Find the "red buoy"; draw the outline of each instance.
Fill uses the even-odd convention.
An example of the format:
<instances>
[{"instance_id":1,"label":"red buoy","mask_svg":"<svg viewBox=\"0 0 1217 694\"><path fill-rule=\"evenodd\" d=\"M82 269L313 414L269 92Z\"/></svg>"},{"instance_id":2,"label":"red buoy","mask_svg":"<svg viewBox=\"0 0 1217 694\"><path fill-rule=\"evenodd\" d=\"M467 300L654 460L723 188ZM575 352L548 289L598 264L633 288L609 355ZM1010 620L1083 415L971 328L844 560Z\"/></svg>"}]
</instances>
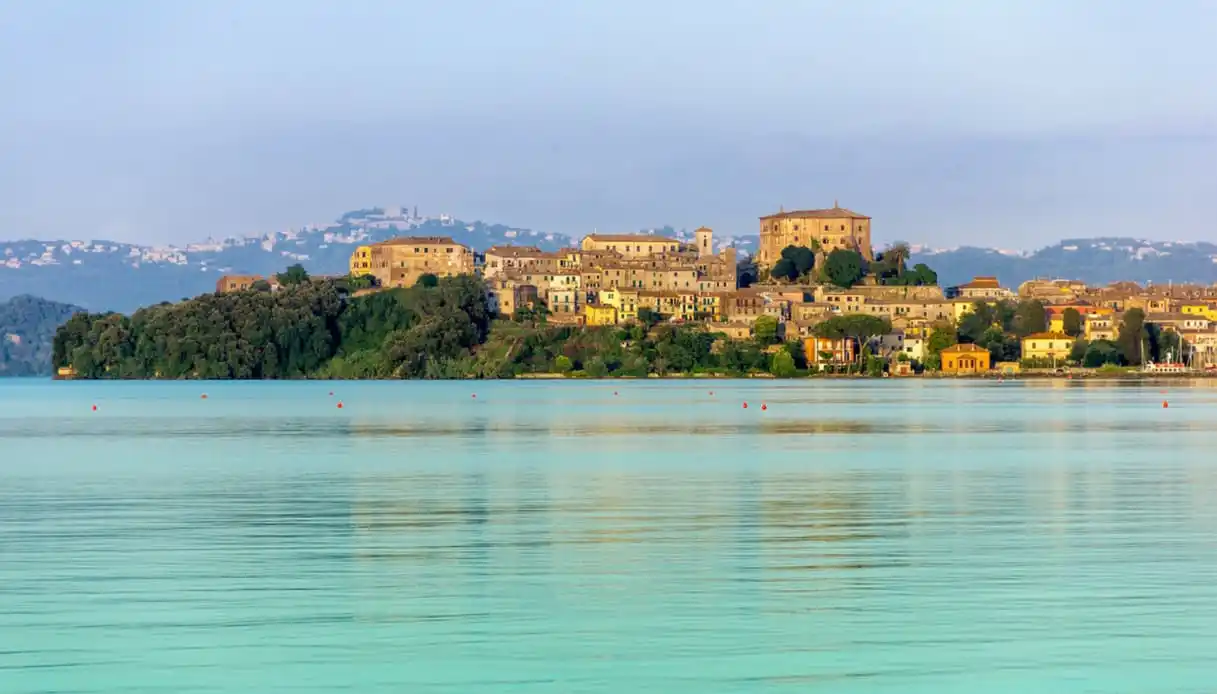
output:
<instances>
[{"instance_id":1,"label":"red buoy","mask_svg":"<svg viewBox=\"0 0 1217 694\"><path fill-rule=\"evenodd\" d=\"M767 404L763 403L761 407L762 411L767 410Z\"/></svg>"},{"instance_id":2,"label":"red buoy","mask_svg":"<svg viewBox=\"0 0 1217 694\"><path fill-rule=\"evenodd\" d=\"M1162 404L1163 409L1164 408L1168 408L1168 402L1164 400Z\"/></svg>"},{"instance_id":3,"label":"red buoy","mask_svg":"<svg viewBox=\"0 0 1217 694\"><path fill-rule=\"evenodd\" d=\"M745 400L742 405L743 409L747 409L748 408L748 404Z\"/></svg>"},{"instance_id":4,"label":"red buoy","mask_svg":"<svg viewBox=\"0 0 1217 694\"><path fill-rule=\"evenodd\" d=\"M95 405L92 405L92 411L97 411L98 409L97 405L93 404Z\"/></svg>"},{"instance_id":5,"label":"red buoy","mask_svg":"<svg viewBox=\"0 0 1217 694\"><path fill-rule=\"evenodd\" d=\"M476 399L477 397L476 393L472 393L474 394L471 394L471 398Z\"/></svg>"},{"instance_id":6,"label":"red buoy","mask_svg":"<svg viewBox=\"0 0 1217 694\"><path fill-rule=\"evenodd\" d=\"M344 407L343 402L339 401L337 404L337 408L340 409L341 409Z\"/></svg>"},{"instance_id":7,"label":"red buoy","mask_svg":"<svg viewBox=\"0 0 1217 694\"><path fill-rule=\"evenodd\" d=\"M201 399L207 399L208 397L209 396L205 393L204 392L201 396Z\"/></svg>"}]
</instances>

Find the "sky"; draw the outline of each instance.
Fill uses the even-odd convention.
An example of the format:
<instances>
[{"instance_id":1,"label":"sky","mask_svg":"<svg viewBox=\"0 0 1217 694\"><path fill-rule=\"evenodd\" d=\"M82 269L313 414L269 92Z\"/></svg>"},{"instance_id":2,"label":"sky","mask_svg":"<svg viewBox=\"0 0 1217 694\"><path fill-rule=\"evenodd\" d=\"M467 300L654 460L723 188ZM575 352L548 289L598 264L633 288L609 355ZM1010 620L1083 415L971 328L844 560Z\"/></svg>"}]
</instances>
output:
<instances>
[{"instance_id":1,"label":"sky","mask_svg":"<svg viewBox=\"0 0 1217 694\"><path fill-rule=\"evenodd\" d=\"M706 225L723 234L757 233L757 217L779 210L841 205L872 216L876 241L1031 249L1065 238L1123 235L1162 240L1217 240L1217 0L1022 0L1013 3L964 0L662 0L445 0L439 3L404 0L0 0L0 239L102 238L143 243L172 243L266 232L331 220L346 210L382 205L417 205L421 211L567 234Z\"/></svg>"}]
</instances>

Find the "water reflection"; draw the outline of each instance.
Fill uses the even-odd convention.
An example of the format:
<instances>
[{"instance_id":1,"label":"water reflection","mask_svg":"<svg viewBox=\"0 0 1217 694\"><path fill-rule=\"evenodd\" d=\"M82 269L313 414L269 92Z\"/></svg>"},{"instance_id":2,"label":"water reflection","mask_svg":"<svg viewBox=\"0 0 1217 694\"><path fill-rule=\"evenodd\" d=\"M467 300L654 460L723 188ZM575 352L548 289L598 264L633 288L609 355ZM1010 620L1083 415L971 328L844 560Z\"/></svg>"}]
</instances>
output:
<instances>
[{"instance_id":1,"label":"water reflection","mask_svg":"<svg viewBox=\"0 0 1217 694\"><path fill-rule=\"evenodd\" d=\"M442 400L356 413L234 414L222 404L194 418L164 405L154 421L144 416L60 419L65 435L31 417L0 417L5 439L0 464L0 638L17 633L17 647L0 646L0 679L9 691L297 691L306 683L318 691L662 691L666 692L805 691L809 683L845 692L1058 691L1203 691L1211 682L1217 603L1217 436L1201 395L1178 394L1179 409L1153 408L1158 392L1122 388L886 387L867 390L774 388L767 413L730 406L655 407L636 413L594 394L565 390L548 405L467 407ZM127 429L88 437L117 422Z\"/></svg>"}]
</instances>

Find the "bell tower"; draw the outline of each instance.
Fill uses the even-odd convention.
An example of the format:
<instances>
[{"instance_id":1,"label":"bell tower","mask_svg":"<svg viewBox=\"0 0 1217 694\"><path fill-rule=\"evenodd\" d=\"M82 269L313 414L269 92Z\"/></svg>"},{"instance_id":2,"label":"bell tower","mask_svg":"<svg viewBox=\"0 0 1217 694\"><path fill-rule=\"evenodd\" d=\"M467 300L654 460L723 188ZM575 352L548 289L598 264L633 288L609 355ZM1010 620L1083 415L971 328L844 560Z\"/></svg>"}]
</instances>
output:
<instances>
[{"instance_id":1,"label":"bell tower","mask_svg":"<svg viewBox=\"0 0 1217 694\"><path fill-rule=\"evenodd\" d=\"M706 227L696 229L695 234L698 256L700 258L710 257L714 255L713 240L713 233L711 229Z\"/></svg>"}]
</instances>

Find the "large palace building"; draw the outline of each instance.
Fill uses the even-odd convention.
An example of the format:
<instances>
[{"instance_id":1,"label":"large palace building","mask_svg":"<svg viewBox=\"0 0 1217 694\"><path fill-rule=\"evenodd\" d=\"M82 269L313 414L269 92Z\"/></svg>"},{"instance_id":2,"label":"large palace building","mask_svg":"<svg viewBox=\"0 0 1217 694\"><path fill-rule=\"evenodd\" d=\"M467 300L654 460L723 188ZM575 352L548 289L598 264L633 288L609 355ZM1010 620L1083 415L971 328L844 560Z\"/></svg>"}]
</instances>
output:
<instances>
[{"instance_id":1,"label":"large palace building","mask_svg":"<svg viewBox=\"0 0 1217 694\"><path fill-rule=\"evenodd\" d=\"M825 254L836 249L858 250L866 260L872 260L870 217L857 213L834 204L834 208L796 211L783 211L760 218L760 246L757 258L758 265L763 268L771 268L780 256L782 250L790 245L812 247L815 241Z\"/></svg>"}]
</instances>

